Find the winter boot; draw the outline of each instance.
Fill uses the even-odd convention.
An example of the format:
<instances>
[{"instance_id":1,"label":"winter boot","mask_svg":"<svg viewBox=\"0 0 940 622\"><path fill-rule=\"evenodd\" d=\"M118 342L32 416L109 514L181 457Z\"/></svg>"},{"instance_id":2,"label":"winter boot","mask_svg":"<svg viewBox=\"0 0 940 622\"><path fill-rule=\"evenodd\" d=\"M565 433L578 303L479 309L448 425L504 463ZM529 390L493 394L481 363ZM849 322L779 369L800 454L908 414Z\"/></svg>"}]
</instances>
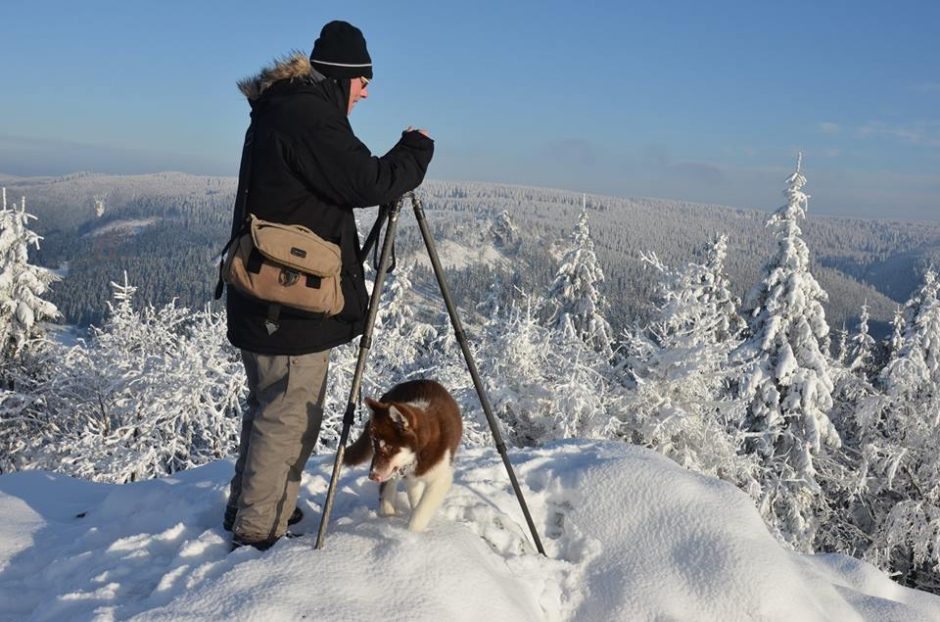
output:
<instances>
[{"instance_id":1,"label":"winter boot","mask_svg":"<svg viewBox=\"0 0 940 622\"><path fill-rule=\"evenodd\" d=\"M225 531L232 531L237 513L237 506L227 505L226 508L223 521L223 527ZM288 520L288 526L291 526L300 522L303 518L303 514L299 507L295 507L295 508Z\"/></svg>"},{"instance_id":2,"label":"winter boot","mask_svg":"<svg viewBox=\"0 0 940 622\"><path fill-rule=\"evenodd\" d=\"M244 539L236 534L234 534L231 541L231 551L244 546L250 546L260 551L265 551L272 547L276 542L280 540L278 537L255 541ZM288 531L282 536L289 539L298 537L301 535Z\"/></svg>"}]
</instances>

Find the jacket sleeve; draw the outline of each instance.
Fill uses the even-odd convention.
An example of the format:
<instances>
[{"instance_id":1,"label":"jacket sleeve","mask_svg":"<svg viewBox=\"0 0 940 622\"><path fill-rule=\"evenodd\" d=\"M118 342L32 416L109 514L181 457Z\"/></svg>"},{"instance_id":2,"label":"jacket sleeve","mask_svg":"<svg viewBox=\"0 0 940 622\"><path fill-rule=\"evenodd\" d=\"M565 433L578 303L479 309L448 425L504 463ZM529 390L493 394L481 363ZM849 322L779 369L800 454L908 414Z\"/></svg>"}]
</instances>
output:
<instances>
[{"instance_id":1,"label":"jacket sleeve","mask_svg":"<svg viewBox=\"0 0 940 622\"><path fill-rule=\"evenodd\" d=\"M295 144L294 165L305 182L336 204L353 207L367 207L388 203L421 184L433 154L434 141L417 131L405 132L395 146L382 157L373 156L367 147L355 137L347 121L344 117L342 121L334 120L324 121L301 135Z\"/></svg>"}]
</instances>

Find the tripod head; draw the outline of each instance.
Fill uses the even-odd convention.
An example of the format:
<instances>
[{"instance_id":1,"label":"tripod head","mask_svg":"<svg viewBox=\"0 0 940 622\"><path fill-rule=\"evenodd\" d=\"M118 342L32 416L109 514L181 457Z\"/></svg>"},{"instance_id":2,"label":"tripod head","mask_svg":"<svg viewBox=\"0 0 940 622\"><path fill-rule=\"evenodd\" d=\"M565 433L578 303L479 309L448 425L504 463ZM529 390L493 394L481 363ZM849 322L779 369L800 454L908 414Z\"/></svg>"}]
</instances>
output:
<instances>
[{"instance_id":1,"label":"tripod head","mask_svg":"<svg viewBox=\"0 0 940 622\"><path fill-rule=\"evenodd\" d=\"M374 250L373 259L373 267L377 269L379 264L377 243L382 229L389 217L390 212L394 209L399 212L406 199L410 199L413 205L420 205L413 189L405 193L396 200L392 202L381 205L375 222L362 247L358 255L360 263L364 263L370 252ZM388 270L390 272L394 270L396 263L395 251L393 245L392 250L392 258L390 266Z\"/></svg>"}]
</instances>

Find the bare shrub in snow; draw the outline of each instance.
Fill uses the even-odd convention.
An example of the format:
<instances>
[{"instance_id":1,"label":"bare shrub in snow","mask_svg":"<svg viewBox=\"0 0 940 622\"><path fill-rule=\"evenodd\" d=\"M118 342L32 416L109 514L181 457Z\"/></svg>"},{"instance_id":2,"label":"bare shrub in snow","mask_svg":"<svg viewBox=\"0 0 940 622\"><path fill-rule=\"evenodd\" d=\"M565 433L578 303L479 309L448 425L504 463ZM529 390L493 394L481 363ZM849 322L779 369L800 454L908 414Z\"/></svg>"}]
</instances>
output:
<instances>
[{"instance_id":1,"label":"bare shrub in snow","mask_svg":"<svg viewBox=\"0 0 940 622\"><path fill-rule=\"evenodd\" d=\"M872 540L865 556L881 567L900 574L904 583L935 591L940 590L940 453L940 301L940 283L934 270L927 270L921 287L904 307L904 330L893 358L879 376L878 383L883 392L878 401L876 415L864 426L860 441L862 456L860 468L869 475L868 484L860 496L868 512L864 526L871 526Z\"/></svg>"},{"instance_id":2,"label":"bare shrub in snow","mask_svg":"<svg viewBox=\"0 0 940 622\"><path fill-rule=\"evenodd\" d=\"M513 304L508 310L492 315L480 330L481 372L498 415L510 440L519 445L532 445L555 439L576 437L597 438L608 436L616 425L614 414L622 407L621 392L612 380L613 370L606 357L572 334L561 329L557 325L545 326L538 321L540 301L525 300L523 305Z\"/></svg>"},{"instance_id":3,"label":"bare shrub in snow","mask_svg":"<svg viewBox=\"0 0 940 622\"><path fill-rule=\"evenodd\" d=\"M164 475L192 467L229 455L236 446L245 375L237 352L226 343L224 317L208 310L196 313L170 304L158 309L148 306L137 312L132 305L134 288L126 284L114 285L114 304L109 303L109 318L101 328L94 329L90 340L70 348L61 346L47 350L41 374L18 394L0 394L0 441L7 450L0 465L3 471L36 468L58 471L93 480L123 482ZM15 419L17 428L7 425Z\"/></svg>"},{"instance_id":4,"label":"bare shrub in snow","mask_svg":"<svg viewBox=\"0 0 940 622\"><path fill-rule=\"evenodd\" d=\"M621 415L620 436L658 450L684 466L698 472L723 478L756 495L754 480L756 460L739 452L745 439L737 425L742 404L730 395L734 380L739 370L730 362L730 355L740 344L744 324L737 311L738 302L731 292L724 268L727 245L727 237L721 236L705 248L701 263L691 262L680 269L669 269L654 254L646 255L646 262L660 273L661 279L655 301L659 310L648 327L625 334L629 352L623 366L635 386Z\"/></svg>"}]
</instances>

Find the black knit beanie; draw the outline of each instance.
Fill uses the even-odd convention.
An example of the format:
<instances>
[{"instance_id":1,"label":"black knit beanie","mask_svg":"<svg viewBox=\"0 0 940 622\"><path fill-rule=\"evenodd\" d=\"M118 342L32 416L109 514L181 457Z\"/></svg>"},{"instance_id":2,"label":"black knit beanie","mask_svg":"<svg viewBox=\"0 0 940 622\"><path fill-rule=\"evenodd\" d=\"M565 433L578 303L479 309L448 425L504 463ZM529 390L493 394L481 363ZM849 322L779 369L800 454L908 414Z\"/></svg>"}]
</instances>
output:
<instances>
[{"instance_id":1,"label":"black knit beanie","mask_svg":"<svg viewBox=\"0 0 940 622\"><path fill-rule=\"evenodd\" d=\"M324 26L319 37L315 42L310 58L312 64L319 72L328 77L346 79L361 77L372 79L372 64L363 34L359 29L345 21L331 21Z\"/></svg>"}]
</instances>

